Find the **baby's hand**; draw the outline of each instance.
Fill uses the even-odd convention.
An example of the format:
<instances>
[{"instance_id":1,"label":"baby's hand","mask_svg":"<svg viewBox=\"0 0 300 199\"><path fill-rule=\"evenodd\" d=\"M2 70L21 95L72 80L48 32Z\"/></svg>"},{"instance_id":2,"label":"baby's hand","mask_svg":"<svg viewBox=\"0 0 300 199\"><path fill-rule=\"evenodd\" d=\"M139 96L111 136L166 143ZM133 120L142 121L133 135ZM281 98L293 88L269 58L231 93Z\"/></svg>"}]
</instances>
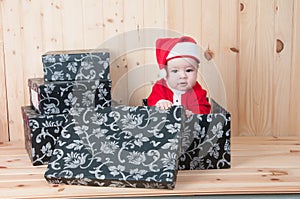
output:
<instances>
[{"instance_id":1,"label":"baby's hand","mask_svg":"<svg viewBox=\"0 0 300 199\"><path fill-rule=\"evenodd\" d=\"M157 104L155 105L161 109L166 110L170 108L171 108L172 104L172 102L168 100L160 100L156 103Z\"/></svg>"},{"instance_id":2,"label":"baby's hand","mask_svg":"<svg viewBox=\"0 0 300 199\"><path fill-rule=\"evenodd\" d=\"M189 116L193 115L193 112L189 110L187 110L185 111L186 117L191 117Z\"/></svg>"}]
</instances>

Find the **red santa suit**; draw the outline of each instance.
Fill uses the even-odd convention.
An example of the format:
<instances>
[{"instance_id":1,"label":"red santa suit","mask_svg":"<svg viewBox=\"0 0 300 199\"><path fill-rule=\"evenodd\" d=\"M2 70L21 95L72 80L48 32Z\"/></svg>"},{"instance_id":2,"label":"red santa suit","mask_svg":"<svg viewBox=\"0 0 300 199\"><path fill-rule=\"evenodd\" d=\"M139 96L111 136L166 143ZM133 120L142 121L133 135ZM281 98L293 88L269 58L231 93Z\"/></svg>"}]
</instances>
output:
<instances>
[{"instance_id":1,"label":"red santa suit","mask_svg":"<svg viewBox=\"0 0 300 199\"><path fill-rule=\"evenodd\" d=\"M156 82L152 88L152 91L147 100L148 105L151 106L155 106L158 101L162 99L168 100L172 102L174 104L179 104L183 105L185 109L192 111L195 114L206 114L210 113L211 106L208 102L206 98L206 96L207 92L203 89L202 88L198 82L196 82L196 83L192 89L184 93L174 91L169 88L165 79L164 80L163 78Z\"/></svg>"}]
</instances>

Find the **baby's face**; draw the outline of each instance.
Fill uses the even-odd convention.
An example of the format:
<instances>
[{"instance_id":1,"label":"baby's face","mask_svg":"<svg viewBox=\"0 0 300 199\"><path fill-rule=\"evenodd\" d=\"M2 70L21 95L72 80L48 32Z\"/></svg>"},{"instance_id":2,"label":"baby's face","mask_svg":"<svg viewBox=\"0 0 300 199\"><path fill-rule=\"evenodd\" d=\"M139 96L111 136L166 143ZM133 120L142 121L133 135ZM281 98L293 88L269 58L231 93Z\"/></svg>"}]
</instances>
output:
<instances>
[{"instance_id":1,"label":"baby's face","mask_svg":"<svg viewBox=\"0 0 300 199\"><path fill-rule=\"evenodd\" d=\"M195 84L197 80L197 71L198 65L197 61L192 58L176 58L169 61L168 62L166 67L167 73L166 80L171 88L174 89L181 91L186 91L192 88Z\"/></svg>"}]
</instances>

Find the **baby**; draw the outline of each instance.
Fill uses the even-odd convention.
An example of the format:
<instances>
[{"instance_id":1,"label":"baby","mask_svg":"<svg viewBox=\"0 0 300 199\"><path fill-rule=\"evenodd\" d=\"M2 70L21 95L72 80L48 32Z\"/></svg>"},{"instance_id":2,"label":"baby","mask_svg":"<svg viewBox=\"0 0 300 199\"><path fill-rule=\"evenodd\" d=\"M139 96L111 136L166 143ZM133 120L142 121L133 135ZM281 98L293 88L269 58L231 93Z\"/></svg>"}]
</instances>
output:
<instances>
[{"instance_id":1,"label":"baby","mask_svg":"<svg viewBox=\"0 0 300 199\"><path fill-rule=\"evenodd\" d=\"M193 114L206 114L210 113L211 106L208 102L206 97L207 93L200 85L197 81L198 64L200 63L200 58L197 43L193 38L186 36L178 38L161 38L156 41L156 57L161 71L165 73L163 78L157 81L152 88L152 91L147 100L148 106L157 106L163 109L168 109L173 105L181 105L185 107L187 117Z\"/></svg>"}]
</instances>

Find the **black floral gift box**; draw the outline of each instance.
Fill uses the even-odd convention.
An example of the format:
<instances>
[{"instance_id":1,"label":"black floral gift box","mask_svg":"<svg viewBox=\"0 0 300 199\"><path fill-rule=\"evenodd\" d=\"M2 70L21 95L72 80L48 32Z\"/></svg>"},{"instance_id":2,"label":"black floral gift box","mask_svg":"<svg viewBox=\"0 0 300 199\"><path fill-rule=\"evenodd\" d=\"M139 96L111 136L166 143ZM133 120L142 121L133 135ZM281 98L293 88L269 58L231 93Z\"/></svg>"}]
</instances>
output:
<instances>
[{"instance_id":1,"label":"black floral gift box","mask_svg":"<svg viewBox=\"0 0 300 199\"><path fill-rule=\"evenodd\" d=\"M111 89L112 85L111 80L93 80L71 81L48 82L44 82L43 78L30 78L28 81L30 92L30 100L32 105L38 113L43 114L64 114L68 113L72 107L107 107L111 106Z\"/></svg>"},{"instance_id":2,"label":"black floral gift box","mask_svg":"<svg viewBox=\"0 0 300 199\"><path fill-rule=\"evenodd\" d=\"M68 116L68 123L64 128L61 135L58 140L44 176L48 182L58 184L63 183L67 184L120 187L146 188L169 189L173 189L175 185L177 174L178 157L180 152L182 127L182 117L183 109L179 106L175 106L166 112L154 107L141 106L133 107L120 105L120 106L105 108L99 111L91 108L73 110L71 115Z\"/></svg>"},{"instance_id":3,"label":"black floral gift box","mask_svg":"<svg viewBox=\"0 0 300 199\"><path fill-rule=\"evenodd\" d=\"M181 155L179 159L179 170L194 170L217 169L225 169L231 167L230 132L231 116L229 112L228 112L213 99L211 99L212 113L208 114L197 114L193 115L185 120L184 124L184 128L182 144L182 151Z\"/></svg>"},{"instance_id":4,"label":"black floral gift box","mask_svg":"<svg viewBox=\"0 0 300 199\"><path fill-rule=\"evenodd\" d=\"M21 109L23 118L23 122L25 139L25 145L31 161L34 166L46 164L49 162L53 150L57 140L61 133L62 128L65 123L66 119L66 114L50 115L41 115L36 112L31 106L22 106Z\"/></svg>"},{"instance_id":5,"label":"black floral gift box","mask_svg":"<svg viewBox=\"0 0 300 199\"><path fill-rule=\"evenodd\" d=\"M71 81L80 80L103 79L110 79L109 75L109 64L110 54L108 50L102 49L87 49L85 50L80 50L58 51L51 51L46 53L42 55L43 68L44 72L44 81Z\"/></svg>"}]
</instances>

